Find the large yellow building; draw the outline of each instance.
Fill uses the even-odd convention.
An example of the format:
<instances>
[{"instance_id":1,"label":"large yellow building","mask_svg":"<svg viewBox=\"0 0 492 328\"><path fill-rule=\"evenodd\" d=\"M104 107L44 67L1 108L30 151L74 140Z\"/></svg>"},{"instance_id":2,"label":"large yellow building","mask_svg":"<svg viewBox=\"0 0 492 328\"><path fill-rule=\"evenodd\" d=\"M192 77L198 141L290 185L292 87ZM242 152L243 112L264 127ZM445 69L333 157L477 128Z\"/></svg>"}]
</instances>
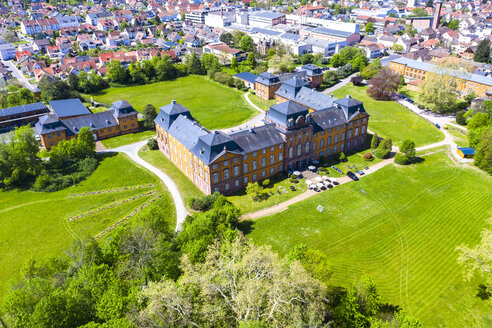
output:
<instances>
[{"instance_id":1,"label":"large yellow building","mask_svg":"<svg viewBox=\"0 0 492 328\"><path fill-rule=\"evenodd\" d=\"M297 89L298 79L292 79L281 85L278 91L295 87L288 93L298 100L285 98L271 107L265 114L265 125L228 134L217 131L210 131L199 125L193 118L189 110L175 101L161 108L159 114L155 120L158 145L161 151L207 195L216 191L226 194L241 190L249 183L263 180L280 173L306 166L322 157L329 157L341 152L358 148L365 145L369 115L365 111L362 103L348 96L342 99L336 99L303 86Z\"/></svg>"},{"instance_id":2,"label":"large yellow building","mask_svg":"<svg viewBox=\"0 0 492 328\"><path fill-rule=\"evenodd\" d=\"M474 93L480 97L492 97L492 78L476 74L460 72L454 72L453 74L457 80L457 87L458 91L464 94ZM389 67L393 72L403 75L405 78L413 80L424 80L429 72L433 72L436 71L436 65L406 58L400 57L390 62Z\"/></svg>"}]
</instances>

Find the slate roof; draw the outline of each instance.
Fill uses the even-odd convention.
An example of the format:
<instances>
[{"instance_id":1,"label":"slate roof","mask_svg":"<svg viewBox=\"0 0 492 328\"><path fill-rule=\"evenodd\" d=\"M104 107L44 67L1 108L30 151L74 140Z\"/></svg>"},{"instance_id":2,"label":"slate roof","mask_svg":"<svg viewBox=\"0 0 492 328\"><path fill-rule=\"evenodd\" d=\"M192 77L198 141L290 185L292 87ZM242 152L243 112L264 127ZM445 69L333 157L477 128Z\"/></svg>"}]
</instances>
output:
<instances>
[{"instance_id":1,"label":"slate roof","mask_svg":"<svg viewBox=\"0 0 492 328\"><path fill-rule=\"evenodd\" d=\"M124 100L120 100L118 101L113 103L111 108L109 109L114 111L114 116L117 118L132 116L137 114L136 110L126 101Z\"/></svg>"},{"instance_id":2,"label":"slate roof","mask_svg":"<svg viewBox=\"0 0 492 328\"><path fill-rule=\"evenodd\" d=\"M9 117L9 116L22 114L45 109L47 112L47 109L43 102L36 102L38 103L26 104L28 105L23 105L1 109L0 110L0 118L5 117Z\"/></svg>"},{"instance_id":3,"label":"slate roof","mask_svg":"<svg viewBox=\"0 0 492 328\"><path fill-rule=\"evenodd\" d=\"M82 127L88 127L92 130L98 130L109 127L114 127L119 125L115 117L114 118L115 113L114 110L110 110L102 112L96 113L90 115L86 115L73 118L66 119L60 120L67 129L67 135L77 135Z\"/></svg>"},{"instance_id":4,"label":"slate roof","mask_svg":"<svg viewBox=\"0 0 492 328\"><path fill-rule=\"evenodd\" d=\"M154 121L157 124L161 127L167 132L171 126L176 119L181 115L187 117L191 120L194 120L189 110L185 107L173 100L170 104L160 107L160 111Z\"/></svg>"},{"instance_id":5,"label":"slate roof","mask_svg":"<svg viewBox=\"0 0 492 328\"><path fill-rule=\"evenodd\" d=\"M230 136L235 142L243 151L246 154L283 143L284 141L281 134L279 133L274 124L267 124L262 126L253 128L252 129L240 131L232 134Z\"/></svg>"},{"instance_id":6,"label":"slate roof","mask_svg":"<svg viewBox=\"0 0 492 328\"><path fill-rule=\"evenodd\" d=\"M273 74L268 72L265 72L261 74L256 78L255 82L257 82L264 85L269 85L276 84L280 82L279 77Z\"/></svg>"},{"instance_id":7,"label":"slate roof","mask_svg":"<svg viewBox=\"0 0 492 328\"><path fill-rule=\"evenodd\" d=\"M327 95L325 94L306 87L302 87L299 91L296 96L295 101L315 110L320 110L328 108L333 106L333 101L338 100L332 96L334 95Z\"/></svg>"},{"instance_id":8,"label":"slate roof","mask_svg":"<svg viewBox=\"0 0 492 328\"><path fill-rule=\"evenodd\" d=\"M276 94L282 97L292 100L294 100L297 94L302 87L309 87L309 83L300 79L296 77L295 77L286 81L285 81L275 93Z\"/></svg>"},{"instance_id":9,"label":"slate roof","mask_svg":"<svg viewBox=\"0 0 492 328\"><path fill-rule=\"evenodd\" d=\"M217 131L213 131L205 135L200 136L198 141L195 146L191 151L203 162L208 165L213 162L219 157L226 152L241 153L241 148L227 135L221 132Z\"/></svg>"},{"instance_id":10,"label":"slate roof","mask_svg":"<svg viewBox=\"0 0 492 328\"><path fill-rule=\"evenodd\" d=\"M308 76L312 76L315 75L322 74L322 72L321 68L315 65L312 64L302 65L301 69L306 71Z\"/></svg>"},{"instance_id":11,"label":"slate roof","mask_svg":"<svg viewBox=\"0 0 492 328\"><path fill-rule=\"evenodd\" d=\"M234 76L242 80L244 80L250 83L254 83L258 76L252 73L248 72L244 72L236 74Z\"/></svg>"},{"instance_id":12,"label":"slate roof","mask_svg":"<svg viewBox=\"0 0 492 328\"><path fill-rule=\"evenodd\" d=\"M319 128L318 130L325 130L347 122L344 114L341 110L333 107L327 109L318 111L311 113L313 120Z\"/></svg>"},{"instance_id":13,"label":"slate roof","mask_svg":"<svg viewBox=\"0 0 492 328\"><path fill-rule=\"evenodd\" d=\"M296 119L300 116L306 115L308 112L308 108L289 100L288 101L271 106L265 116L265 118L269 120L282 126L286 127L289 119Z\"/></svg>"},{"instance_id":14,"label":"slate roof","mask_svg":"<svg viewBox=\"0 0 492 328\"><path fill-rule=\"evenodd\" d=\"M73 99L56 100L48 102L50 105L57 117L61 119L65 117L90 114L91 113L83 104L77 97Z\"/></svg>"}]
</instances>

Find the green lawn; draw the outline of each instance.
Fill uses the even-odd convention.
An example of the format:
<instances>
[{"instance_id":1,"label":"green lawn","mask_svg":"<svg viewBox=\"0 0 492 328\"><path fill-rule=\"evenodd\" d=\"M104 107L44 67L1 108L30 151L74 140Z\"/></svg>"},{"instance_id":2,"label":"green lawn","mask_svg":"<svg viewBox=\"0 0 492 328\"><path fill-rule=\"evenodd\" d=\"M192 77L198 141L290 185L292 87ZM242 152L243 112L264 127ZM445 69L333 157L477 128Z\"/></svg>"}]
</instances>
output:
<instances>
[{"instance_id":1,"label":"green lawn","mask_svg":"<svg viewBox=\"0 0 492 328\"><path fill-rule=\"evenodd\" d=\"M394 145L399 145L403 140L408 138L414 140L417 146L420 146L441 141L445 136L429 122L394 101L377 101L373 99L366 93L367 87L354 87L350 82L349 84L335 91L334 96L338 98L344 97L349 94L354 98L363 102L366 110L371 116L369 120L369 129L377 133L381 137L388 137L392 138Z\"/></svg>"},{"instance_id":2,"label":"green lawn","mask_svg":"<svg viewBox=\"0 0 492 328\"><path fill-rule=\"evenodd\" d=\"M153 104L157 109L175 100L179 103L190 109L192 115L197 120L205 127L211 129L218 129L230 127L237 125L247 120L256 115L257 111L250 107L244 98L244 93L235 89L224 86L203 76L187 76L171 81L160 82L151 84L127 87L114 87L106 89L100 92L89 95L87 97L93 96L95 101L109 104L121 99L127 101L134 106L136 110L141 111L146 104Z\"/></svg>"},{"instance_id":3,"label":"green lawn","mask_svg":"<svg viewBox=\"0 0 492 328\"><path fill-rule=\"evenodd\" d=\"M72 221L68 221L69 217L78 215L153 190L163 197L142 211L141 216L151 210L153 206L158 206L169 212L169 222L173 227L175 223L174 207L170 196L158 178L139 167L122 155L107 155L102 161L94 173L86 180L75 186L54 193L42 193L15 190L0 192L0 255L0 300L5 295L11 279L17 275L18 271L29 258L39 259L51 255L60 255L64 249L69 247L74 238L88 236L94 236L128 214L134 209L152 198L151 194L99 212ZM73 197L68 196L72 194L111 189L119 187L138 186L146 185L146 187L136 189ZM154 183L154 187L148 185Z\"/></svg>"},{"instance_id":4,"label":"green lawn","mask_svg":"<svg viewBox=\"0 0 492 328\"><path fill-rule=\"evenodd\" d=\"M458 128L453 127L449 125L448 124L448 128L447 132L449 132L453 137L455 143L460 147L468 147L469 145L467 135L465 131Z\"/></svg>"},{"instance_id":5,"label":"green lawn","mask_svg":"<svg viewBox=\"0 0 492 328\"><path fill-rule=\"evenodd\" d=\"M483 301L475 297L477 283L471 284L464 282L461 268L457 263L456 245L464 244L475 245L479 240L481 230L486 227L492 205L492 177L475 170L455 167L442 151L425 157L423 162L409 166L388 166L362 179L319 194L280 213L251 222L245 222L243 228L255 243L272 245L273 249L285 254L297 244L304 243L309 247L324 251L332 260L334 273L332 280L333 284L348 286L364 273L370 274L376 281L382 295L382 301L400 305L408 312L422 321L425 327L490 327L492 323L492 314ZM321 214L315 208L321 204L325 208Z\"/></svg>"},{"instance_id":6,"label":"green lawn","mask_svg":"<svg viewBox=\"0 0 492 328\"><path fill-rule=\"evenodd\" d=\"M415 101L419 100L418 99L419 92L408 89L408 86L401 86L398 91L402 94L410 98Z\"/></svg>"},{"instance_id":7,"label":"green lawn","mask_svg":"<svg viewBox=\"0 0 492 328\"><path fill-rule=\"evenodd\" d=\"M155 130L148 130L150 131L145 131L134 133L127 134L107 139L101 141L104 146L109 149L112 148L116 148L128 144L135 143L140 141L147 140L155 136L156 134Z\"/></svg>"},{"instance_id":8,"label":"green lawn","mask_svg":"<svg viewBox=\"0 0 492 328\"><path fill-rule=\"evenodd\" d=\"M265 110L270 109L268 108L276 103L275 99L267 100L264 99L257 96L258 95L249 94L248 96L252 103L259 107L260 109Z\"/></svg>"},{"instance_id":9,"label":"green lawn","mask_svg":"<svg viewBox=\"0 0 492 328\"><path fill-rule=\"evenodd\" d=\"M139 156L149 163L158 168L168 175L177 185L186 204L189 199L195 197L200 197L204 195L193 183L190 179L175 166L173 162L168 159L161 151L157 150L150 151L144 146L140 152L139 150Z\"/></svg>"}]
</instances>

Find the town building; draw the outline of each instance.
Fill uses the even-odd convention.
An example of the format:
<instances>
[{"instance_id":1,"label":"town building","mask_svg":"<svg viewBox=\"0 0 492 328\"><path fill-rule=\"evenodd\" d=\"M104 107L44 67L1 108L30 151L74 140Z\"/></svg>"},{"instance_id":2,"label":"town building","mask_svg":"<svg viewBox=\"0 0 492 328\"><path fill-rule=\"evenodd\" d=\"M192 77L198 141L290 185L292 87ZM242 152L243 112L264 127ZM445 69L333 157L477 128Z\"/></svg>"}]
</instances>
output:
<instances>
[{"instance_id":1,"label":"town building","mask_svg":"<svg viewBox=\"0 0 492 328\"><path fill-rule=\"evenodd\" d=\"M29 124L33 124L37 122L38 118L48 112L48 108L42 102L34 103L1 109L0 110L0 132L7 131L17 127Z\"/></svg>"},{"instance_id":2,"label":"town building","mask_svg":"<svg viewBox=\"0 0 492 328\"><path fill-rule=\"evenodd\" d=\"M479 97L492 97L492 78L478 74L456 71L450 71L449 73L456 78L457 90L463 94L475 93ZM431 73L437 71L437 66L433 64L410 59L402 57L390 61L389 68L394 72L402 75L409 80L424 80L429 72Z\"/></svg>"},{"instance_id":3,"label":"town building","mask_svg":"<svg viewBox=\"0 0 492 328\"><path fill-rule=\"evenodd\" d=\"M3 44L0 44L0 60L9 60L15 58L16 50L15 46L11 43L7 43Z\"/></svg>"},{"instance_id":4,"label":"town building","mask_svg":"<svg viewBox=\"0 0 492 328\"><path fill-rule=\"evenodd\" d=\"M80 107L76 110L62 109L60 104L54 105L57 109L45 115L41 116L35 126L35 129L40 138L41 145L48 150L55 146L61 141L76 138L79 132L82 127L89 127L96 141L129 133L137 132L139 129L137 113L128 102L120 100L114 103L111 108L107 111L96 113L91 113L86 109L89 113L83 115ZM63 117L58 117L59 113ZM72 115L77 113L81 115Z\"/></svg>"},{"instance_id":5,"label":"town building","mask_svg":"<svg viewBox=\"0 0 492 328\"><path fill-rule=\"evenodd\" d=\"M250 14L248 19L249 23L250 26L262 28L279 24L285 24L286 22L286 18L285 14L270 12L268 12L264 11L266 12L261 12Z\"/></svg>"},{"instance_id":6,"label":"town building","mask_svg":"<svg viewBox=\"0 0 492 328\"><path fill-rule=\"evenodd\" d=\"M240 62L247 58L247 53L243 51L229 47L228 45L222 42L216 42L205 45L202 52L212 54L218 57L220 63L224 65L225 64L231 64L232 58L236 58L237 62Z\"/></svg>"},{"instance_id":7,"label":"town building","mask_svg":"<svg viewBox=\"0 0 492 328\"><path fill-rule=\"evenodd\" d=\"M162 107L155 120L158 145L160 150L201 190L206 194L217 192L228 194L241 190L251 183L269 178L284 172L306 166L314 161L318 161L345 151L362 147L366 143L367 126L369 117L361 102L349 97L338 99L318 92L305 86L301 79L293 78L280 86L276 103L265 114L264 125L228 134L217 131L209 131L196 122L188 109L174 101Z\"/></svg>"}]
</instances>

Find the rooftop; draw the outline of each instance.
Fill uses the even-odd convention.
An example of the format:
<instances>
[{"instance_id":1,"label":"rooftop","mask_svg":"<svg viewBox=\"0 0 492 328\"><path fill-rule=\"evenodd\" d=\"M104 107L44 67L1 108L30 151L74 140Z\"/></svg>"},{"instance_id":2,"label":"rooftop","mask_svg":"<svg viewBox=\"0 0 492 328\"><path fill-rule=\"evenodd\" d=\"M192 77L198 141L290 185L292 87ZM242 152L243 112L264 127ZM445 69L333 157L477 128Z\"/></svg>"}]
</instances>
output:
<instances>
[{"instance_id":1,"label":"rooftop","mask_svg":"<svg viewBox=\"0 0 492 328\"><path fill-rule=\"evenodd\" d=\"M91 113L83 104L77 97L73 99L69 99L59 100L50 101L49 103L54 113L60 118L68 117L73 116L77 116L91 114Z\"/></svg>"}]
</instances>

